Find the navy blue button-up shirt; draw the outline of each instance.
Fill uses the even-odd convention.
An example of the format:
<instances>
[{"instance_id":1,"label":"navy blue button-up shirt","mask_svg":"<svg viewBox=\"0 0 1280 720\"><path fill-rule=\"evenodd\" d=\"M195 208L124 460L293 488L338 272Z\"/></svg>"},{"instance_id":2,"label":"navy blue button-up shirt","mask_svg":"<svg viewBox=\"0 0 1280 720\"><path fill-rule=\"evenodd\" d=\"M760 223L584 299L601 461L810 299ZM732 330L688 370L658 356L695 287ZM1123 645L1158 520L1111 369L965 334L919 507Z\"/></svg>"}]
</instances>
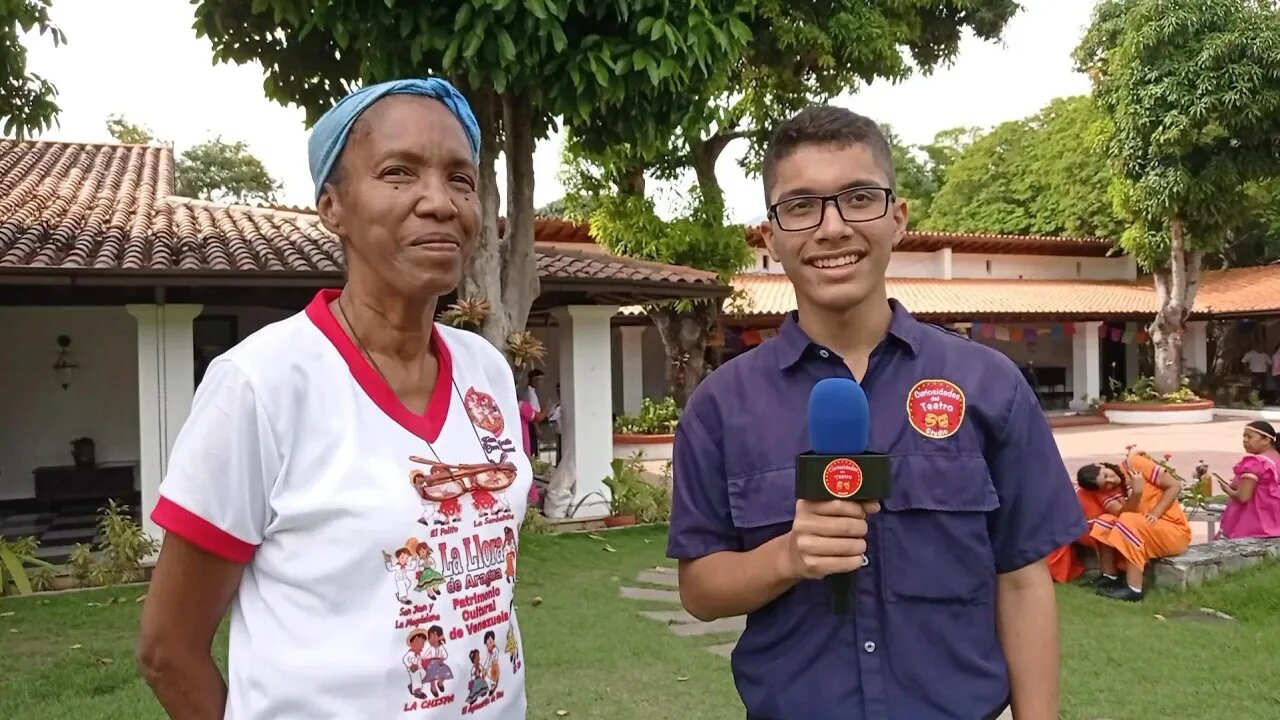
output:
<instances>
[{"instance_id":1,"label":"navy blue button-up shirt","mask_svg":"<svg viewBox=\"0 0 1280 720\"><path fill-rule=\"evenodd\" d=\"M831 613L823 581L803 581L751 615L731 659L736 684L749 715L774 720L892 719L897 720L976 720L1002 708L1010 693L1006 663L996 630L996 576L1036 562L1085 531L1083 514L1040 405L1017 367L1002 353L918 320L894 300L889 336L873 351L862 385L869 398L872 426L868 451L891 456L892 492L869 522L867 564L858 572L853 614L841 617ZM807 450L807 403L811 388L820 378L852 376L837 353L816 344L799 328L793 312L776 337L718 368L693 394L677 428L674 452L674 499L667 555L690 560L723 551L749 551L788 531L795 517L794 456Z\"/></svg>"}]
</instances>

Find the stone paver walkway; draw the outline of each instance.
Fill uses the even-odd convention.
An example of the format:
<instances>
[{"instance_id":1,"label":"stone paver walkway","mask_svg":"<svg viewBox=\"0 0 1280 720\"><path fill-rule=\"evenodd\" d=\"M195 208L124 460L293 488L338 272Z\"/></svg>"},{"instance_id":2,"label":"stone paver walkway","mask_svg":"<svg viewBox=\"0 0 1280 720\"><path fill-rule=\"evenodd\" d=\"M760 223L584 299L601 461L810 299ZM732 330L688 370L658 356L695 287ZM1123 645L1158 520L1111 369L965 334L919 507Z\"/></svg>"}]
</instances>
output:
<instances>
[{"instance_id":1,"label":"stone paver walkway","mask_svg":"<svg viewBox=\"0 0 1280 720\"><path fill-rule=\"evenodd\" d=\"M721 656L728 658L736 643L736 639L745 628L745 616L725 618L709 622L701 622L679 607L679 594L675 589L678 585L677 571L672 567L657 567L639 572L635 580L640 587L622 586L620 592L623 598L634 600L667 603L674 605L675 609L663 610L638 610L639 614L651 620L664 624L671 633L683 637L701 638L714 635L719 639L728 634L733 634L735 638L733 642L705 645L704 649Z\"/></svg>"}]
</instances>

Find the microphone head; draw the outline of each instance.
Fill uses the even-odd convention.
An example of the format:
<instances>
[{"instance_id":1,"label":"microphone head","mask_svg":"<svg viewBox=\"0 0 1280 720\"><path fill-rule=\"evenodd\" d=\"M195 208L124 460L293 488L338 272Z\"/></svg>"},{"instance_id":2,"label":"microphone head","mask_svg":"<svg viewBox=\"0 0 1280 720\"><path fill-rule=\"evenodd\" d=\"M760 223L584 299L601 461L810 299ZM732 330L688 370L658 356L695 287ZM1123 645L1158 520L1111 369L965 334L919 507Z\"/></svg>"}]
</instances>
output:
<instances>
[{"instance_id":1,"label":"microphone head","mask_svg":"<svg viewBox=\"0 0 1280 720\"><path fill-rule=\"evenodd\" d=\"M857 382L849 378L826 378L816 383L811 391L808 408L808 427L811 451L818 454L833 455L857 455L865 452L869 441L870 421L868 398Z\"/></svg>"}]
</instances>

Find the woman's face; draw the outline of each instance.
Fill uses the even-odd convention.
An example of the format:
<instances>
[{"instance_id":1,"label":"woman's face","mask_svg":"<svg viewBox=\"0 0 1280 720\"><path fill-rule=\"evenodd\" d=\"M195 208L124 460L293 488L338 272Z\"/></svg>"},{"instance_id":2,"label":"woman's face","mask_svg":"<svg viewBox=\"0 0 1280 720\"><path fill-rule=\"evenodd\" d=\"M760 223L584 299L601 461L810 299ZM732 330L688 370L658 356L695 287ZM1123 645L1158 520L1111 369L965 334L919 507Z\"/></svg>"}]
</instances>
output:
<instances>
[{"instance_id":1,"label":"woman's face","mask_svg":"<svg viewBox=\"0 0 1280 720\"><path fill-rule=\"evenodd\" d=\"M1270 445L1270 441L1258 432L1250 428L1246 427L1242 434L1242 444L1245 451L1252 454L1260 454L1266 451Z\"/></svg>"},{"instance_id":2,"label":"woman's face","mask_svg":"<svg viewBox=\"0 0 1280 720\"><path fill-rule=\"evenodd\" d=\"M1100 489L1111 489L1122 485L1122 480L1116 472L1107 466L1100 466L1097 482Z\"/></svg>"},{"instance_id":3,"label":"woman's face","mask_svg":"<svg viewBox=\"0 0 1280 720\"><path fill-rule=\"evenodd\" d=\"M443 104L434 99L410 95L392 95L375 102L355 123L336 169L321 198L318 211L327 228L345 240L349 276L389 289L407 297L439 296L453 291L460 281L463 266L475 247L480 226L480 204L477 191L478 171L471 158L470 144L460 122Z\"/></svg>"}]
</instances>

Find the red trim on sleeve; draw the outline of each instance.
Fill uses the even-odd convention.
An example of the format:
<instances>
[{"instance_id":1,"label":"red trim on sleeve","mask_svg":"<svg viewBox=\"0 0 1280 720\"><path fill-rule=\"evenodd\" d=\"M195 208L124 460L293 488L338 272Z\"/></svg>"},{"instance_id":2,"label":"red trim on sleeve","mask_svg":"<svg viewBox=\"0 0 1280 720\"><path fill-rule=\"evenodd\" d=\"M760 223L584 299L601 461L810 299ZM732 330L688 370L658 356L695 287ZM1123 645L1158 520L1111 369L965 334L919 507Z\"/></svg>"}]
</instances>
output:
<instances>
[{"instance_id":1,"label":"red trim on sleeve","mask_svg":"<svg viewBox=\"0 0 1280 720\"><path fill-rule=\"evenodd\" d=\"M200 548L229 561L240 563L247 563L251 561L257 546L239 539L192 512L161 495L151 515L151 519L168 532L172 532Z\"/></svg>"}]
</instances>

